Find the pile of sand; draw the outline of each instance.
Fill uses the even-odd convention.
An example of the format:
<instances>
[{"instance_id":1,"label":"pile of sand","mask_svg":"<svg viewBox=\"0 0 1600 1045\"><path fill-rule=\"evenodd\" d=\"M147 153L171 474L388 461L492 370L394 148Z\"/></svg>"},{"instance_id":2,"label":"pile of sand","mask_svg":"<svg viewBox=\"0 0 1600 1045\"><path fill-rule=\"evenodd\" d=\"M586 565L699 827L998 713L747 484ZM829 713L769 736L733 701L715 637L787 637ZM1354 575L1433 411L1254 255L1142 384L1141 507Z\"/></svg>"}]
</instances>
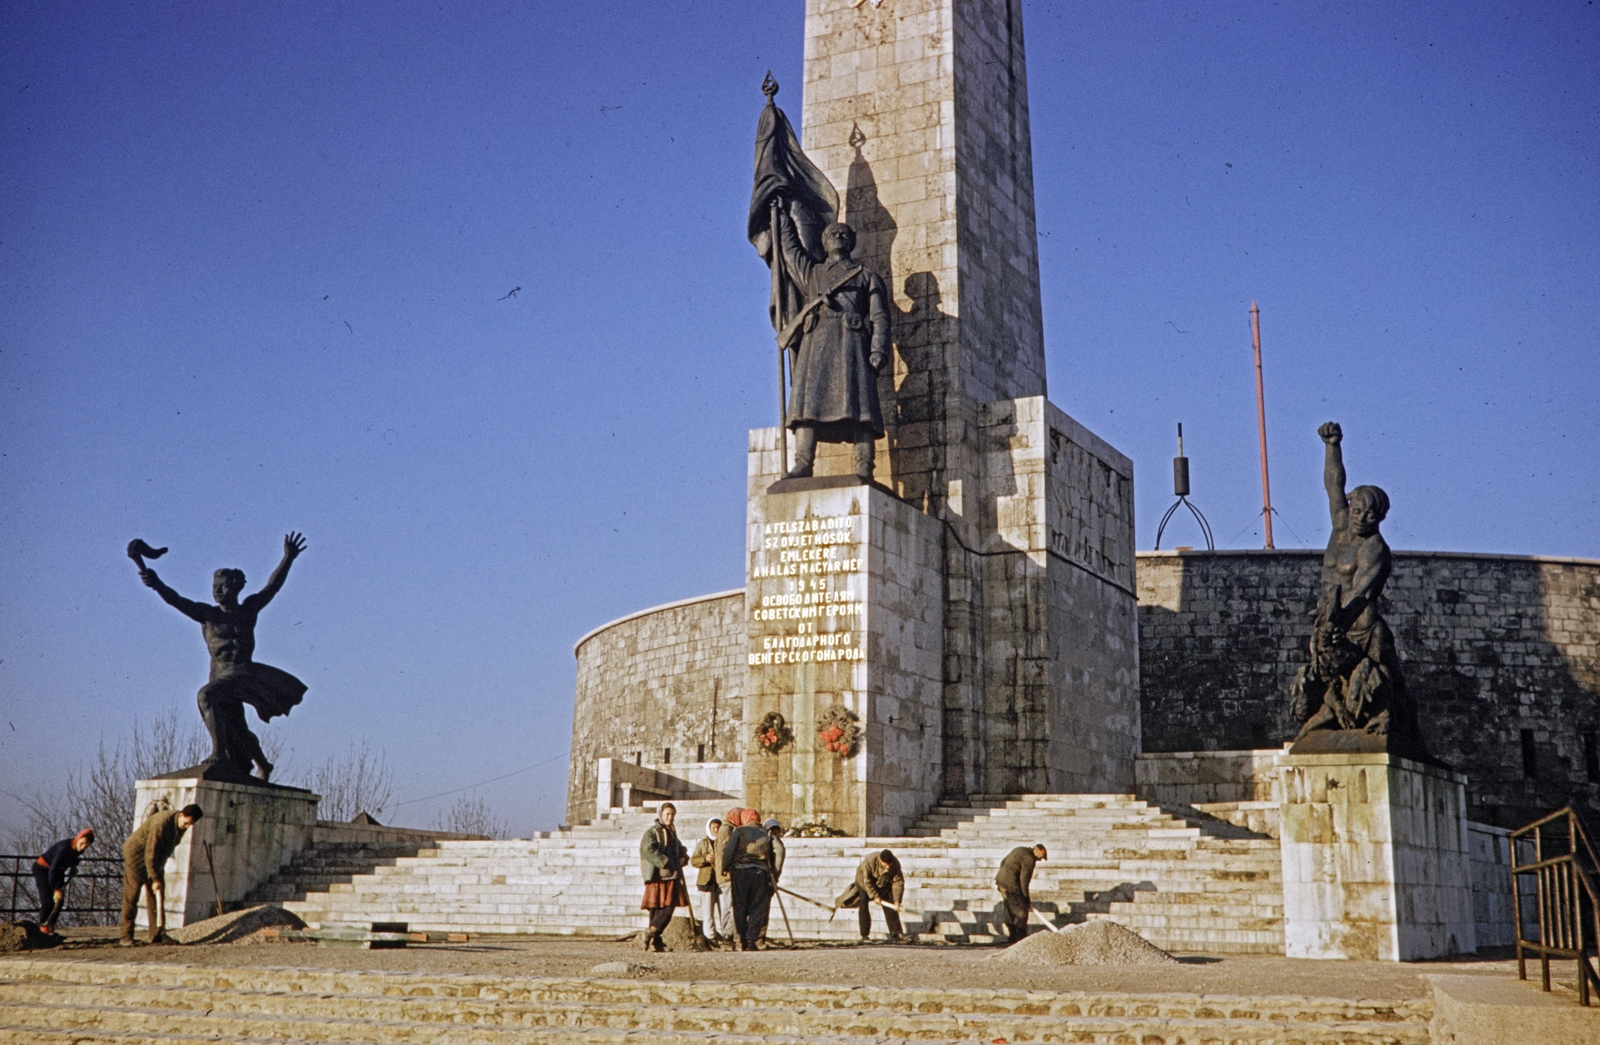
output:
<instances>
[{"instance_id":1,"label":"pile of sand","mask_svg":"<svg viewBox=\"0 0 1600 1045\"><path fill-rule=\"evenodd\" d=\"M167 935L179 944L220 943L238 942L248 937L256 938L261 929L272 927L296 929L304 928L304 922L290 912L276 905L261 905L211 918L167 931Z\"/></svg>"},{"instance_id":2,"label":"pile of sand","mask_svg":"<svg viewBox=\"0 0 1600 1045\"><path fill-rule=\"evenodd\" d=\"M677 952L688 951L709 951L713 949L709 941L697 931L698 926L691 923L690 918L680 915L672 918L662 936L662 941L667 951Z\"/></svg>"},{"instance_id":3,"label":"pile of sand","mask_svg":"<svg viewBox=\"0 0 1600 1045\"><path fill-rule=\"evenodd\" d=\"M1101 965L1135 965L1175 963L1176 959L1123 926L1107 921L1097 921L1068 927L1057 933L1046 930L1033 933L1020 942L991 957L995 961L1038 966Z\"/></svg>"}]
</instances>

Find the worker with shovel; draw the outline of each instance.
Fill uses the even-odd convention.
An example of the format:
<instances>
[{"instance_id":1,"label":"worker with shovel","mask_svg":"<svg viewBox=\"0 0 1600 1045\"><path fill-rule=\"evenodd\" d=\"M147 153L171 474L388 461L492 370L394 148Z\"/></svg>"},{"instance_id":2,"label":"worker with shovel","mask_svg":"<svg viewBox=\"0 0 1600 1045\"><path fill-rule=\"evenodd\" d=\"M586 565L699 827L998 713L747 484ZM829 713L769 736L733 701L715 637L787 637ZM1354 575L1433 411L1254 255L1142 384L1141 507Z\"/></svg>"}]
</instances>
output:
<instances>
[{"instance_id":1,"label":"worker with shovel","mask_svg":"<svg viewBox=\"0 0 1600 1045\"><path fill-rule=\"evenodd\" d=\"M33 871L40 903L39 929L45 933L52 933L64 907L66 891L71 878L76 876L81 856L95 840L93 829L85 828L73 837L56 842L37 859Z\"/></svg>"},{"instance_id":2,"label":"worker with shovel","mask_svg":"<svg viewBox=\"0 0 1600 1045\"><path fill-rule=\"evenodd\" d=\"M735 931L740 951L755 951L767 922L776 883L773 867L773 838L767 829L762 827L759 813L752 808L739 811L739 824L730 834L722 852L722 866L730 871Z\"/></svg>"},{"instance_id":3,"label":"worker with shovel","mask_svg":"<svg viewBox=\"0 0 1600 1045\"><path fill-rule=\"evenodd\" d=\"M134 921L142 891L148 893L150 905L150 943L159 943L165 934L164 868L188 828L204 815L199 805L191 804L180 809L154 813L130 835L123 845L124 880L119 946L132 946L134 942Z\"/></svg>"},{"instance_id":4,"label":"worker with shovel","mask_svg":"<svg viewBox=\"0 0 1600 1045\"><path fill-rule=\"evenodd\" d=\"M904 892L904 874L897 857L888 848L865 857L858 866L853 884L835 901L838 908L857 907L861 938L865 942L871 938L871 905L875 903L883 908L883 916L891 943L909 940L903 930L899 912Z\"/></svg>"},{"instance_id":5,"label":"worker with shovel","mask_svg":"<svg viewBox=\"0 0 1600 1045\"><path fill-rule=\"evenodd\" d=\"M1030 883L1036 863L1047 859L1047 849L1042 843L1029 847L1016 847L1002 860L995 881L1004 902L1009 942L1015 944L1027 935L1031 904Z\"/></svg>"}]
</instances>

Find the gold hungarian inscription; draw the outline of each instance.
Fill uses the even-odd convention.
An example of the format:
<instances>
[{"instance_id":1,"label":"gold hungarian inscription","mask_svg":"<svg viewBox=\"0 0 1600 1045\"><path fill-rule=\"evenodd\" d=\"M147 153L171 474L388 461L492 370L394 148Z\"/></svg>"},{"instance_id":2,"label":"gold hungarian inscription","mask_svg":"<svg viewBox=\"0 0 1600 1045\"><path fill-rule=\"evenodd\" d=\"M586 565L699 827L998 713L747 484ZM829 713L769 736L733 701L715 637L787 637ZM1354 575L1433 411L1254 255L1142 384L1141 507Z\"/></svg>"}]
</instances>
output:
<instances>
[{"instance_id":1,"label":"gold hungarian inscription","mask_svg":"<svg viewBox=\"0 0 1600 1045\"><path fill-rule=\"evenodd\" d=\"M757 603L751 610L753 621L768 622L771 633L754 638L748 656L748 666L864 660L863 604L848 587L850 576L861 572L864 566L854 523L859 516L842 515L763 524L761 553L752 568L752 578L765 582Z\"/></svg>"}]
</instances>

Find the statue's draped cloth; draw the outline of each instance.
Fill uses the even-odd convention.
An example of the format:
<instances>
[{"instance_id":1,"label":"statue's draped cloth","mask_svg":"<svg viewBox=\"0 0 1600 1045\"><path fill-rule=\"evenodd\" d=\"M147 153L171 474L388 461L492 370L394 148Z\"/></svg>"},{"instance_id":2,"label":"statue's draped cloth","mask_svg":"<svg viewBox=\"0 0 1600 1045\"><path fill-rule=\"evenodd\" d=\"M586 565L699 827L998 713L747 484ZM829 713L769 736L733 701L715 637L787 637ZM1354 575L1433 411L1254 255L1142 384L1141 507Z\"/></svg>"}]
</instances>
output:
<instances>
[{"instance_id":1,"label":"statue's draped cloth","mask_svg":"<svg viewBox=\"0 0 1600 1045\"><path fill-rule=\"evenodd\" d=\"M271 666L250 661L231 665L211 681L207 688L210 693L237 700L254 707L261 720L265 722L277 715L286 715L302 701L308 687L292 674Z\"/></svg>"}]
</instances>

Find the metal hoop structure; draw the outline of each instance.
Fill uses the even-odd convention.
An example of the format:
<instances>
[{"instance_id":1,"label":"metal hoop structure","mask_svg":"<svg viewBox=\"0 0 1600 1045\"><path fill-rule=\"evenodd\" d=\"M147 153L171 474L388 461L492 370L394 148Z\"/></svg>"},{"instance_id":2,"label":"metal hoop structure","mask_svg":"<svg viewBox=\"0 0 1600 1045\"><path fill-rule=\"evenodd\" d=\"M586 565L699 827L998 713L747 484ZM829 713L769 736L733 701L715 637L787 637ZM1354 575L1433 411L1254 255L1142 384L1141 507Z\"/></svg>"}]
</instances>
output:
<instances>
[{"instance_id":1,"label":"metal hoop structure","mask_svg":"<svg viewBox=\"0 0 1600 1045\"><path fill-rule=\"evenodd\" d=\"M1215 551L1213 535L1208 522L1198 508L1188 501L1187 496L1190 492L1190 480L1189 461L1183 451L1183 434L1182 423L1177 426L1178 455L1174 460L1174 490L1177 500L1164 514L1159 524L1154 548L1159 551L1161 538L1167 524L1180 505L1186 506L1199 524L1206 540L1207 551Z\"/></svg>"},{"instance_id":2,"label":"metal hoop structure","mask_svg":"<svg viewBox=\"0 0 1600 1045\"><path fill-rule=\"evenodd\" d=\"M1177 500L1166 512L1159 523L1155 544L1155 550L1159 550L1163 532L1170 519L1180 505L1187 507L1198 522L1205 538L1208 551L1215 551L1213 535L1208 522L1198 508L1188 501L1187 496L1179 495Z\"/></svg>"}]
</instances>

